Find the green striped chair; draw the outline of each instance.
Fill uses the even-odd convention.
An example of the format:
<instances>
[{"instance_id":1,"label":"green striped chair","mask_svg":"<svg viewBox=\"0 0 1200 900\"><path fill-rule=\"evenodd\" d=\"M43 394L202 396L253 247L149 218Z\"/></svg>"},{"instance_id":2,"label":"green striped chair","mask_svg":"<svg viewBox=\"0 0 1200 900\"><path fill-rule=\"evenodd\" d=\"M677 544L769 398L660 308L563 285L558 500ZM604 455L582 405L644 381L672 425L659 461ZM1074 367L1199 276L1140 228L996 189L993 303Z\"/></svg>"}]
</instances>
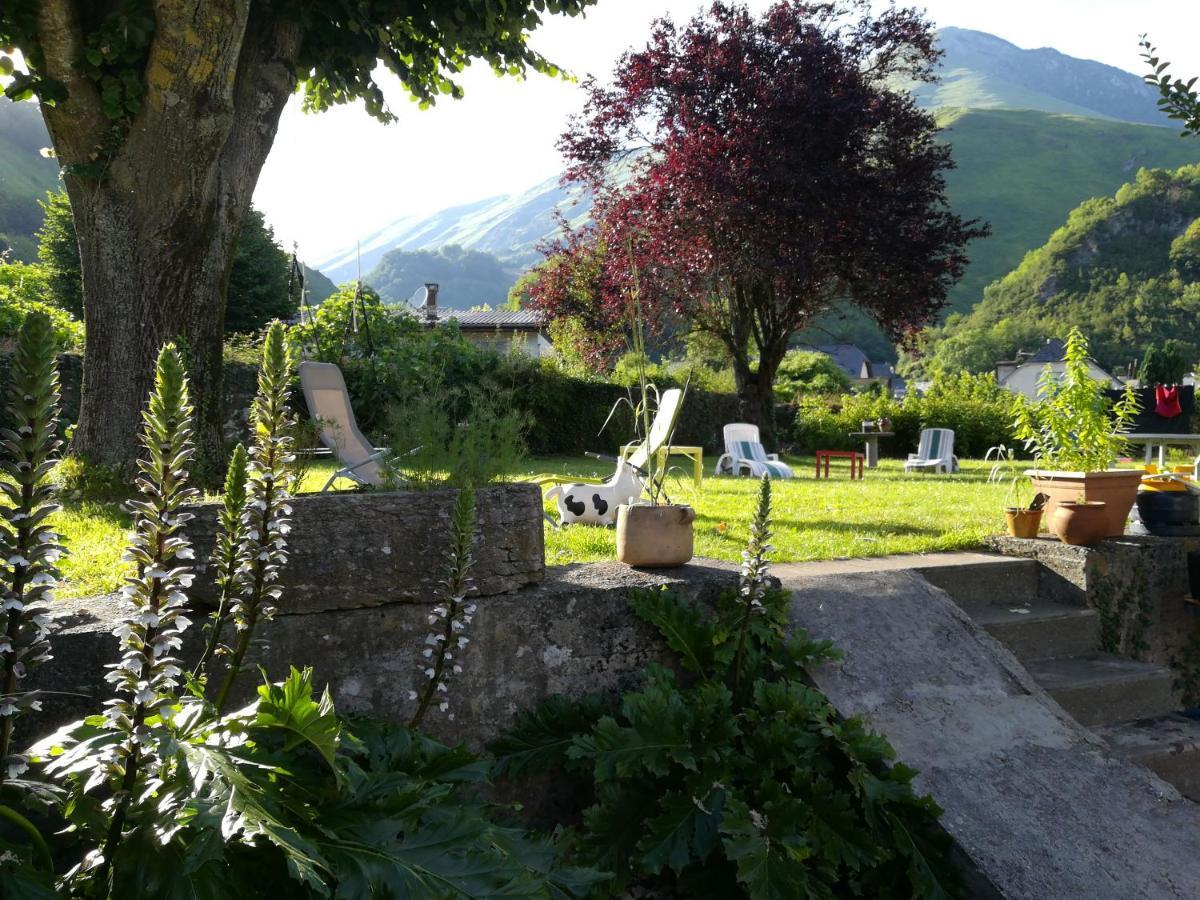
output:
<instances>
[{"instance_id":1,"label":"green striped chair","mask_svg":"<svg viewBox=\"0 0 1200 900\"><path fill-rule=\"evenodd\" d=\"M959 470L959 460L954 454L954 431L946 428L928 428L922 430L919 441L918 452L909 455L904 467L906 471L931 469L936 472L949 474Z\"/></svg>"},{"instance_id":2,"label":"green striped chair","mask_svg":"<svg viewBox=\"0 0 1200 900\"><path fill-rule=\"evenodd\" d=\"M793 477L793 472L789 466L779 460L778 454L767 454L762 446L758 426L746 423L731 423L724 427L725 454L718 459L716 466L716 473L737 475L746 474L759 478L768 473L772 478L789 479Z\"/></svg>"}]
</instances>

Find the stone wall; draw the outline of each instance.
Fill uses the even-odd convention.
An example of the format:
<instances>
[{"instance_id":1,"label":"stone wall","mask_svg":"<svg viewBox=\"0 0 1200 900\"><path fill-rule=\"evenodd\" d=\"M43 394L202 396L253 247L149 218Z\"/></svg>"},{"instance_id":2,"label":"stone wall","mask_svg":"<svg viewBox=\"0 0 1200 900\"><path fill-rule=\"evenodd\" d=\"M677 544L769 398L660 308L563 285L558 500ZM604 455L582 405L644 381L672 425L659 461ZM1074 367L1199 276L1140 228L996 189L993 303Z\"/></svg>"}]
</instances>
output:
<instances>
[{"instance_id":1,"label":"stone wall","mask_svg":"<svg viewBox=\"0 0 1200 900\"><path fill-rule=\"evenodd\" d=\"M707 603L736 584L737 568L719 561L698 560L675 570L637 571L615 562L550 568L544 583L480 602L460 659L464 672L450 681L448 697L455 719L434 712L427 717L426 728L443 739L480 747L510 725L517 710L532 707L555 693L579 696L594 692L617 692L633 685L637 675L649 662L671 659L653 629L631 614L627 601L631 589L674 588L695 602ZM420 652L425 645L431 603L393 602L367 608L297 611L285 591L277 617L258 631L264 643L252 650L239 699L249 699L259 679L255 667L261 665L275 678L283 677L289 665L314 667L318 684L328 684L339 712L368 714L404 723L416 708L407 696L425 683ZM110 633L119 614L118 602L111 596L57 602L52 627L53 660L32 673L30 686L48 691L37 725L41 733L99 709L110 688L103 680L106 664L116 661L117 642ZM182 655L188 662L197 658L202 633L198 624L186 632Z\"/></svg>"},{"instance_id":2,"label":"stone wall","mask_svg":"<svg viewBox=\"0 0 1200 900\"><path fill-rule=\"evenodd\" d=\"M1191 601L1188 577L1188 552L1200 551L1200 538L1171 538L1130 535L1109 539L1094 547L1071 546L1051 538L1021 539L998 535L987 540L992 548L1007 555L1033 559L1040 563L1038 592L1040 598L1066 604L1091 606L1100 613L1103 649L1171 667L1178 672L1200 661L1187 662L1188 646L1200 632L1200 608Z\"/></svg>"},{"instance_id":3,"label":"stone wall","mask_svg":"<svg viewBox=\"0 0 1200 900\"><path fill-rule=\"evenodd\" d=\"M395 602L427 602L436 597L444 575L455 491L440 490L420 492L338 492L294 497L288 561L281 578L287 609L297 612L368 608ZM545 572L541 489L531 484L503 484L480 489L477 493L477 526L473 544L475 562L472 574L479 597L489 597L541 582ZM217 599L215 584L206 569L218 531L219 504L214 502L188 507L196 517L186 528L195 548L197 577L192 595L198 601L212 603Z\"/></svg>"}]
</instances>

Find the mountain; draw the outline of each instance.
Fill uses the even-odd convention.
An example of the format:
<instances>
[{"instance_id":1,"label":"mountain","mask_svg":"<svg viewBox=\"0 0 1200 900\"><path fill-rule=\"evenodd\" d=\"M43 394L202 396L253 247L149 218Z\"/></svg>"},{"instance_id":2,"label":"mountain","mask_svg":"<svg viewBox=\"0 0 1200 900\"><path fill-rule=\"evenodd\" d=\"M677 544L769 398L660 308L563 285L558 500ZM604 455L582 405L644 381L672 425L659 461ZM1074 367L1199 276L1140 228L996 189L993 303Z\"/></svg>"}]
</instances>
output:
<instances>
[{"instance_id":1,"label":"mountain","mask_svg":"<svg viewBox=\"0 0 1200 900\"><path fill-rule=\"evenodd\" d=\"M0 251L10 247L15 257L27 261L36 261L37 248L34 232L40 227L43 215L38 202L47 192L58 188L58 165L54 159L42 157L40 150L51 145L38 108L33 102L16 103L0 99Z\"/></svg>"},{"instance_id":2,"label":"mountain","mask_svg":"<svg viewBox=\"0 0 1200 900\"><path fill-rule=\"evenodd\" d=\"M1017 351L1037 348L1050 338L1062 338L1073 324L1082 326L1089 336L1092 354L1107 369L1121 367L1170 340L1178 343L1188 363L1200 359L1200 336L1195 327L1200 318L1200 164L1174 170L1144 169L1110 196L1090 199L1075 207L1044 244L1028 254L1016 269L986 288L981 302L967 315L956 315L929 334L929 351L933 362L954 370L990 371L998 359L1011 359Z\"/></svg>"},{"instance_id":3,"label":"mountain","mask_svg":"<svg viewBox=\"0 0 1200 900\"><path fill-rule=\"evenodd\" d=\"M314 305L319 304L337 291L336 285L322 272L307 265L302 264L307 292L307 301Z\"/></svg>"},{"instance_id":4,"label":"mountain","mask_svg":"<svg viewBox=\"0 0 1200 900\"><path fill-rule=\"evenodd\" d=\"M414 293L426 282L439 283L438 305L450 308L464 310L483 305L498 306L505 302L507 289L515 279L518 271L503 266L494 254L478 250L465 250L454 243L435 250L410 251L395 249L387 252L364 280L377 290L386 303L407 304Z\"/></svg>"},{"instance_id":5,"label":"mountain","mask_svg":"<svg viewBox=\"0 0 1200 900\"><path fill-rule=\"evenodd\" d=\"M1109 194L1144 166L1173 167L1200 160L1200 142L1183 141L1156 107L1156 93L1136 75L1094 61L1077 59L1048 48L1025 50L990 34L959 28L943 28L938 35L944 54L939 85L909 85L922 105L937 111L944 139L952 145L957 168L947 174L947 191L952 207L962 215L989 221L993 235L970 246L971 266L951 294L951 311L967 311L978 301L986 285L1015 267L1026 252L1040 245L1071 209L1089 197ZM518 194L497 196L423 217L404 218L368 236L362 243L363 271L368 271L392 247L406 250L435 249L448 243L493 253L504 266L524 268L539 258L534 245L558 232L552 211L561 209L574 226L587 220L589 200L562 188L557 176ZM877 358L894 358L894 350L877 328L858 313L825 316L808 336L817 342L844 341L861 343ZM357 270L353 247L318 263L338 280L352 278Z\"/></svg>"},{"instance_id":6,"label":"mountain","mask_svg":"<svg viewBox=\"0 0 1200 900\"><path fill-rule=\"evenodd\" d=\"M943 52L937 84L907 84L921 106L932 109L946 107L1027 109L1156 125L1168 125L1167 117L1156 108L1157 92L1138 76L1107 64L1068 56L1051 48L1023 49L990 33L946 26L938 31L938 45Z\"/></svg>"},{"instance_id":7,"label":"mountain","mask_svg":"<svg viewBox=\"0 0 1200 900\"><path fill-rule=\"evenodd\" d=\"M472 203L447 208L426 217L405 217L363 238L357 246L348 247L316 263L337 282L354 279L358 270L360 252L362 272L369 272L390 249L425 250L451 245L491 253L503 265L519 271L540 259L536 247L541 241L559 232L555 217L556 211L564 216L573 228L587 221L590 203L578 189L562 188L556 175L522 192L491 197ZM505 299L503 295L490 301L493 305Z\"/></svg>"}]
</instances>

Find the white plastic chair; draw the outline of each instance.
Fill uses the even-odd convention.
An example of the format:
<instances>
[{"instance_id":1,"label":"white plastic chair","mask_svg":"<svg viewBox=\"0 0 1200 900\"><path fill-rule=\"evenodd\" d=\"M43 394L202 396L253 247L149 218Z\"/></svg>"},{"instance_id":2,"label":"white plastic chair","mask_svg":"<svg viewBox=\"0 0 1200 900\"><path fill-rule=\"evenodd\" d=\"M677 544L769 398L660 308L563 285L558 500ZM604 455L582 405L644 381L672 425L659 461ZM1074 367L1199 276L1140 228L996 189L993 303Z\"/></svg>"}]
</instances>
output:
<instances>
[{"instance_id":1,"label":"white plastic chair","mask_svg":"<svg viewBox=\"0 0 1200 900\"><path fill-rule=\"evenodd\" d=\"M759 429L756 425L745 423L730 423L723 428L725 452L716 462L716 474L748 474L760 479L763 474L769 474L772 478L789 479L793 477L793 472L789 466L779 460L779 454L767 454L761 443Z\"/></svg>"},{"instance_id":2,"label":"white plastic chair","mask_svg":"<svg viewBox=\"0 0 1200 900\"><path fill-rule=\"evenodd\" d=\"M574 523L608 525L615 523L618 505L636 503L644 489L647 464L651 456L667 445L674 431L683 399L683 390L670 388L662 393L657 411L646 440L625 460L618 460L614 474L603 482L559 482L544 495L556 501L559 513L559 525ZM535 479L540 484L552 479Z\"/></svg>"},{"instance_id":3,"label":"white plastic chair","mask_svg":"<svg viewBox=\"0 0 1200 900\"><path fill-rule=\"evenodd\" d=\"M904 467L905 471L932 469L936 472L948 474L959 471L959 460L954 454L954 431L946 428L928 428L921 431L917 453L909 455Z\"/></svg>"},{"instance_id":4,"label":"white plastic chair","mask_svg":"<svg viewBox=\"0 0 1200 900\"><path fill-rule=\"evenodd\" d=\"M379 486L384 483L384 468L382 461L388 451L376 449L365 437L358 428L341 370L335 364L304 361L298 367L302 391L310 413L319 424L321 441L334 455L342 465L328 480L321 491L326 491L340 477L345 477L364 485Z\"/></svg>"}]
</instances>

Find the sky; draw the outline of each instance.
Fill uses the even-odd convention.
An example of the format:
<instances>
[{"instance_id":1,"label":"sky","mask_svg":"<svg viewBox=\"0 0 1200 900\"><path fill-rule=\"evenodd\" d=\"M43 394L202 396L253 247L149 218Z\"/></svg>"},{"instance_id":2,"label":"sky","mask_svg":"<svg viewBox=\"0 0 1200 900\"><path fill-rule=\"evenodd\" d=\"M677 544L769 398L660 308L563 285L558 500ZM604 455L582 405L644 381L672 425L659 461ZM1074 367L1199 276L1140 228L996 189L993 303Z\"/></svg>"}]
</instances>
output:
<instances>
[{"instance_id":1,"label":"sky","mask_svg":"<svg viewBox=\"0 0 1200 900\"><path fill-rule=\"evenodd\" d=\"M425 215L452 205L523 190L558 174L563 162L554 146L570 115L578 111L583 99L578 84L534 74L524 81L495 77L485 65L463 74L464 99L444 100L428 111L418 109L389 74L384 81L386 96L399 121L386 126L375 121L357 104L318 114L302 114L297 96L288 107L256 190L255 201L284 244L297 243L302 257L314 263L401 217ZM1024 48L1052 47L1072 56L1094 59L1141 75L1139 36L1146 31L1179 75L1200 74L1200 3L1195 0L929 0L913 4L925 9L936 25L970 28L992 33ZM652 21L663 14L684 21L701 7L701 0L601 0L581 18L548 16L530 42L549 59L581 76L590 72L603 79L625 49L644 44ZM746 0L753 11L767 8L771 0Z\"/></svg>"}]
</instances>

